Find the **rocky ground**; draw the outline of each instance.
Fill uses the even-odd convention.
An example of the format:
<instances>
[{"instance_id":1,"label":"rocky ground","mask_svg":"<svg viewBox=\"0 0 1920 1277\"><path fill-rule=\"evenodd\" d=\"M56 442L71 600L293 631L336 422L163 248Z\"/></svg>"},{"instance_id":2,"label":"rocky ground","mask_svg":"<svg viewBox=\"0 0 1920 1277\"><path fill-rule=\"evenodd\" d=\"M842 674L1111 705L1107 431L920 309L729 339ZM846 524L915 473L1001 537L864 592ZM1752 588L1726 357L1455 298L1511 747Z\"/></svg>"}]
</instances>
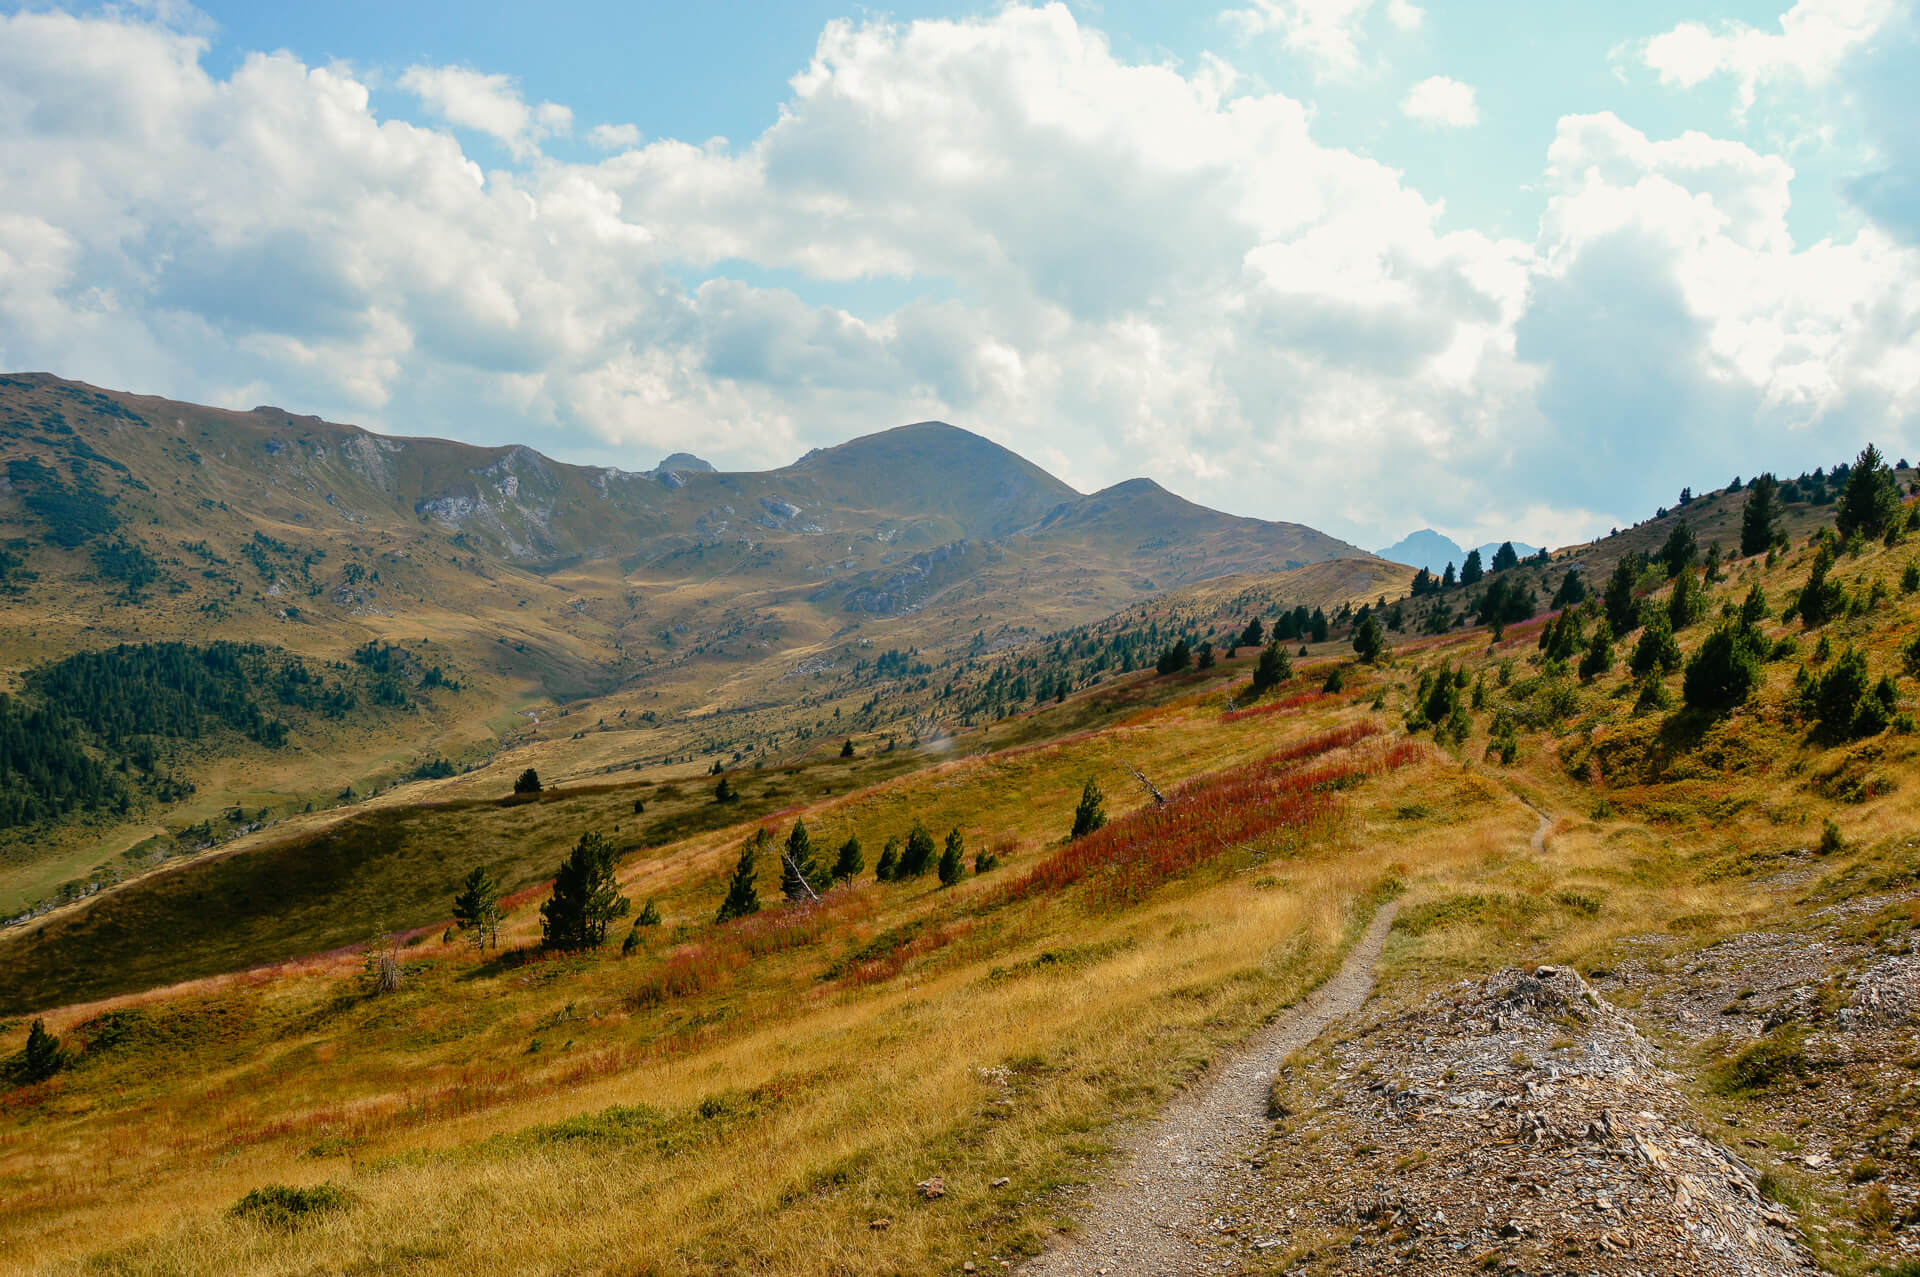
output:
<instances>
[{"instance_id":1,"label":"rocky ground","mask_svg":"<svg viewBox=\"0 0 1920 1277\"><path fill-rule=\"evenodd\" d=\"M1787 1274L1810 1267L1790 1214L1762 1198L1755 1168L1701 1128L1651 1042L1571 969L1543 967L1530 974L1510 968L1381 1017L1298 1058L1274 1083L1275 1130L1236 1186L1218 1200L1214 1222L1221 1270L1357 1272L1480 1272L1632 1274Z\"/></svg>"}]
</instances>

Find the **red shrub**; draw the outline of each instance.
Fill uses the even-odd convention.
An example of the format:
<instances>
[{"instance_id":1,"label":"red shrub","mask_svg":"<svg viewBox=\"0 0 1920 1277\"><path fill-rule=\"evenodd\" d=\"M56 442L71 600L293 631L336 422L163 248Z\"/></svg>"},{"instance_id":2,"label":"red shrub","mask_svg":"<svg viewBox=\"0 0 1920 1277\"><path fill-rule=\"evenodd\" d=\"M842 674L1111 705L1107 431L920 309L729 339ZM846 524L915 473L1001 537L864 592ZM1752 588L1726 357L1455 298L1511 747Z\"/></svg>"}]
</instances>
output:
<instances>
[{"instance_id":1,"label":"red shrub","mask_svg":"<svg viewBox=\"0 0 1920 1277\"><path fill-rule=\"evenodd\" d=\"M1256 762L1176 786L1165 803L1139 809L1062 848L1002 890L998 899L1007 902L1094 878L1098 894L1110 901L1136 900L1162 882L1221 854L1288 832L1298 835L1327 830L1343 810L1337 793L1367 776L1402 766L1424 756L1423 748L1406 741L1389 749L1305 765L1307 761L1382 734L1380 725L1364 721L1304 739Z\"/></svg>"}]
</instances>

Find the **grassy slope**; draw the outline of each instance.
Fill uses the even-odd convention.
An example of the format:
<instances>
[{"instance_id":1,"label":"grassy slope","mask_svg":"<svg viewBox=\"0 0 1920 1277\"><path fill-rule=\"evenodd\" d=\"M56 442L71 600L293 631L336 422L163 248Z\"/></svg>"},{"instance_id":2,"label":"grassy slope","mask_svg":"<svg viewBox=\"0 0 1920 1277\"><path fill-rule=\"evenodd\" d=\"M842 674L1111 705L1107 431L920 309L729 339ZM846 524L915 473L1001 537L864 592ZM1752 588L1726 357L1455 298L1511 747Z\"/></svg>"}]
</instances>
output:
<instances>
[{"instance_id":1,"label":"grassy slope","mask_svg":"<svg viewBox=\"0 0 1920 1277\"><path fill-rule=\"evenodd\" d=\"M1495 705L1502 662L1525 678L1534 625L1492 646L1481 632L1401 645L1392 668L1339 697L1307 697L1286 711L1224 720L1218 689L1136 714L1094 734L955 762L810 806L819 843L859 831L869 850L913 816L1004 845L1010 864L947 893L927 882L841 891L805 926L714 933L707 920L736 841L715 833L627 862L630 890L660 900L669 925L641 959L487 965L430 940L410 952L411 982L388 999L354 993L352 957L325 959L121 1002L142 1012L126 1039L50 1084L10 1096L0 1151L6 1230L40 1258L99 1253L106 1269L591 1268L635 1271L920 1272L1030 1249L1060 1218L1060 1184L1086 1174L1109 1120L1140 1111L1322 972L1383 882L1405 884L1409 925L1389 950L1392 987L1426 987L1507 962L1558 959L1604 965L1634 936L1659 933L1676 952L1920 875L1901 837L1912 818L1916 746L1903 735L1823 747L1783 709L1793 661L1775 663L1753 708L1687 729L1689 749L1653 768L1661 715L1636 719L1620 672L1579 690L1565 719L1525 736L1519 764L1503 771L1478 761L1488 710L1467 745L1342 791L1343 815L1310 838L1236 848L1126 905L1084 885L996 907L995 892L1043 859L1089 772L1127 804L1126 762L1160 775L1221 769L1325 727L1400 712L1417 668L1443 658L1485 676ZM286 1234L223 1216L222 1207L261 1182L342 1182L358 1204ZM1920 601L1833 625L1833 639L1870 648L1877 674L1920 629ZM1784 899L1761 880L1812 843L1831 817L1848 840L1801 895ZM1806 571L1798 550L1774 569L1739 563L1715 601L1761 583L1777 601ZM1840 568L1849 584L1895 576L1909 551L1872 549ZM1515 790L1557 818L1546 855L1527 849L1534 820ZM77 1040L96 1006L49 1017ZM1584 759L1597 740L1614 764L1597 784ZM1833 776L1878 775L1838 802ZM530 902L513 915L515 941L534 935ZM929 1202L912 1186L942 1174L949 1192Z\"/></svg>"},{"instance_id":2,"label":"grassy slope","mask_svg":"<svg viewBox=\"0 0 1920 1277\"><path fill-rule=\"evenodd\" d=\"M33 376L0 378L0 463L35 457L70 481L75 466L91 476L125 521L118 533L151 553L163 576L136 604L97 577L87 548L54 546L20 491L0 482L0 546L13 544L39 579L0 599L0 691L47 656L144 637L231 638L278 644L315 659L339 659L367 639L415 642L474 691L437 718L339 734L296 755L247 750L196 771L196 804L39 835L0 856L0 911L40 897L50 885L107 861L154 823L185 824L250 797L284 814L353 786L387 785L412 762L437 754L475 762L526 738L556 743L546 754L565 771L602 764L557 712L564 705L627 728L625 764L727 753L781 736L789 758L838 709L865 702L829 670L846 652L915 647L937 660L964 650L974 634L1016 624L1039 630L1093 621L1180 580L1353 551L1307 528L1239 519L1163 501L985 545L981 540L1091 502L1016 456L948 426L912 426L824 451L780 472L689 475L684 486L550 461L527 450L379 436L275 409L235 413ZM884 587L916 556L958 538L973 538L972 551L893 616L846 609L852 590ZM858 729L898 725L922 707L889 697ZM248 556L256 532L295 551L263 568ZM774 517L768 501L797 503L800 516Z\"/></svg>"}]
</instances>

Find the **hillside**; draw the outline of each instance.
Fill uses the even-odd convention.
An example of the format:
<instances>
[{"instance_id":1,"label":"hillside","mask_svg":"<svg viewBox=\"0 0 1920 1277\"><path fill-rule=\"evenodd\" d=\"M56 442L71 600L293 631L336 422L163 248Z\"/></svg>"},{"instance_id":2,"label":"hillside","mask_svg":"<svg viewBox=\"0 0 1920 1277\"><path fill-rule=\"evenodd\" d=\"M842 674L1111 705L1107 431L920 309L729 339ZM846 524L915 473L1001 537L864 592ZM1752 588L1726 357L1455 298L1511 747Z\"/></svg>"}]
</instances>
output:
<instances>
[{"instance_id":1,"label":"hillside","mask_svg":"<svg viewBox=\"0 0 1920 1277\"><path fill-rule=\"evenodd\" d=\"M88 789L58 820L0 827L0 912L96 887L165 856L386 790L417 776L491 765L518 771L523 749L561 776L617 769L665 779L730 758L775 763L801 758L830 728L903 734L944 711L929 698L882 695L871 663L892 650L941 666L975 657L983 636L1016 629L1027 636L1093 622L1171 587L1237 572L1273 571L1360 552L1303 526L1223 516L1141 481L1087 497L986 438L933 421L879 432L765 473L722 474L684 452L645 472L567 465L523 447L482 448L440 439L387 437L271 407L235 412L104 390L38 373L0 377L0 687L34 710L33 671L69 656L142 641L255 644L322 680L372 643L399 683L348 715L292 718L274 742L134 732L146 780L123 793L98 777L35 779L41 789ZM93 740L88 758L112 770L127 760Z\"/></svg>"},{"instance_id":2,"label":"hillside","mask_svg":"<svg viewBox=\"0 0 1920 1277\"><path fill-rule=\"evenodd\" d=\"M1657 567L1636 574L1612 639L1595 640L1606 604L1555 614L1536 596L1565 562L1523 568L1535 613L1498 629L1457 623L1502 576L1439 596L1455 623L1425 635L1385 566L1313 565L1324 611L1400 618L1375 662L1360 661L1338 626L1264 696L1250 697L1251 651L1167 677L1136 672L913 746L865 736L786 770L733 771L740 807L712 802L711 778L606 777L518 803L466 774L390 793L350 819L223 861L275 870L108 894L0 944L6 979L70 1054L59 1068L0 1093L0 1223L19 1271L604 1270L826 1274L1012 1269L1039 1255L1125 1270L1127 1237L1081 1230L1138 1183L1179 1195L1153 1242L1212 1272L1898 1272L1912 1257L1920 1168L1909 1132L1920 968L1920 863L1910 842L1920 778L1913 651L1920 650L1920 515L1902 507L1888 536L1832 541L1833 504L1791 502L1787 548L1723 559L1698 611L1661 640L1678 584ZM1240 1101L1233 1147L1188 1146L1150 1116L1227 1076L1272 1020L1384 931L1374 996ZM508 888L499 950L479 950L437 916L389 937L380 888L295 894L305 913L235 909L337 864L346 883L383 854L495 867ZM542 952L543 877L584 831L616 838L618 887L633 904L598 951ZM1112 633L1207 634L1309 592L1296 575L1192 586L1116 618ZM865 866L806 902L782 901L780 853L749 838L764 827L784 846L802 821L822 862L857 838ZM956 847L956 874L874 872L917 828ZM976 654L975 682L1033 654L1098 648L1098 627ZM742 862L757 872L759 911L729 922L715 916ZM1660 529L1633 528L1581 550L1581 564L1617 562ZM1169 1140L1157 1161L1116 1164L1109 1153L1143 1128ZM278 929L306 956L228 974ZM1106 825L1069 838L1088 781L1105 789ZM118 968L177 985L103 998ZM0 1053L23 1053L29 1023L16 1019ZM316 953L353 924L380 933Z\"/></svg>"}]
</instances>

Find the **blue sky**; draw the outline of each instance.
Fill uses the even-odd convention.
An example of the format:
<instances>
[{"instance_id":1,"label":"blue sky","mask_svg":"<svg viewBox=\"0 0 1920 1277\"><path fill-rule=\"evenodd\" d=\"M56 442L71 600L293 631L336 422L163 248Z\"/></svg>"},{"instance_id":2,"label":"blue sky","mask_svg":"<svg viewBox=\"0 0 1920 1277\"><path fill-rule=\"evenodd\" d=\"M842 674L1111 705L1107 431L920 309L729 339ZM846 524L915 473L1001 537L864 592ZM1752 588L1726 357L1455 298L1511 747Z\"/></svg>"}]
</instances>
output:
<instances>
[{"instance_id":1,"label":"blue sky","mask_svg":"<svg viewBox=\"0 0 1920 1277\"><path fill-rule=\"evenodd\" d=\"M1920 163L1904 93L1919 65L1912 0L1526 6L1335 0L965 6L380 4L0 5L0 364L238 407L266 401L398 432L526 442L568 459L641 467L680 448L738 468L771 465L851 435L936 415L1007 442L1086 490L1142 472L1195 499L1380 545L1426 523L1466 541L1584 537L1735 472L1831 464L1871 437L1895 451L1920 452Z\"/></svg>"}]
</instances>

